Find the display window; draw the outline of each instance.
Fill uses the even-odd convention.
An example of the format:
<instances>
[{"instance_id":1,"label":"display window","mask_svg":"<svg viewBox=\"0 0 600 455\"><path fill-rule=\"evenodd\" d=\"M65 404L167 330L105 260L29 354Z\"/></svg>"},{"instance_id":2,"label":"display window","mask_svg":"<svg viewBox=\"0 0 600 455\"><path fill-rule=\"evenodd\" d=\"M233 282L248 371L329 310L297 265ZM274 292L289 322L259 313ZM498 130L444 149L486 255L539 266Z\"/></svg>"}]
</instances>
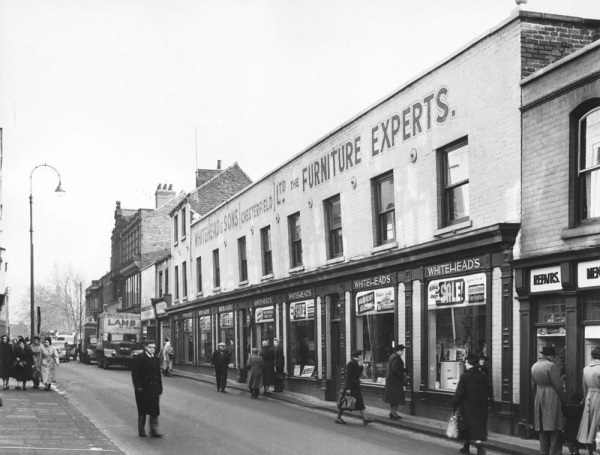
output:
<instances>
[{"instance_id":1,"label":"display window","mask_svg":"<svg viewBox=\"0 0 600 455\"><path fill-rule=\"evenodd\" d=\"M316 378L317 374L316 365L316 344L315 304L313 299L290 303L289 358L288 367L289 375L297 377Z\"/></svg>"},{"instance_id":2,"label":"display window","mask_svg":"<svg viewBox=\"0 0 600 455\"><path fill-rule=\"evenodd\" d=\"M391 353L390 349L394 340L394 318L395 300L393 287L387 287L363 291L356 293L355 302L356 317L355 328L355 347L362 350L364 367L361 378L362 382L370 383L385 384L388 357Z\"/></svg>"},{"instance_id":3,"label":"display window","mask_svg":"<svg viewBox=\"0 0 600 455\"><path fill-rule=\"evenodd\" d=\"M254 308L254 323L255 321L254 331L255 347L261 350L263 341L268 341L271 346L273 345L273 340L276 335L275 324L275 306L269 306L265 307Z\"/></svg>"},{"instance_id":4,"label":"display window","mask_svg":"<svg viewBox=\"0 0 600 455\"><path fill-rule=\"evenodd\" d=\"M429 361L428 376L428 387L448 391L456 390L459 378L463 371L466 357L469 353L488 355L486 343L486 277L484 273L475 274L430 281L428 285L428 357Z\"/></svg>"},{"instance_id":5,"label":"display window","mask_svg":"<svg viewBox=\"0 0 600 455\"><path fill-rule=\"evenodd\" d=\"M584 323L586 324L584 332L584 356L583 360L585 366L588 364L591 358L591 352L593 348L600 345L600 290L599 290L582 293L579 298L584 310Z\"/></svg>"},{"instance_id":6,"label":"display window","mask_svg":"<svg viewBox=\"0 0 600 455\"><path fill-rule=\"evenodd\" d=\"M544 346L553 346L557 354L554 363L559 367L562 377L565 373L566 339L566 305L565 298L557 295L549 295L547 296L533 298L532 301L535 311L535 325L537 345L536 353L541 352Z\"/></svg>"},{"instance_id":7,"label":"display window","mask_svg":"<svg viewBox=\"0 0 600 455\"><path fill-rule=\"evenodd\" d=\"M185 362L194 363L194 347L193 324L193 318L187 318L183 320L183 357Z\"/></svg>"},{"instance_id":8,"label":"display window","mask_svg":"<svg viewBox=\"0 0 600 455\"><path fill-rule=\"evenodd\" d=\"M219 313L219 342L223 342L226 343L226 348L230 353L231 357L230 362L230 367L235 366L235 339L234 316L234 312Z\"/></svg>"},{"instance_id":9,"label":"display window","mask_svg":"<svg viewBox=\"0 0 600 455\"><path fill-rule=\"evenodd\" d=\"M199 355L199 363L203 364L207 364L211 363L212 357L212 353L214 350L212 344L212 333L211 316L207 315L205 316L200 316L198 321L198 325Z\"/></svg>"}]
</instances>

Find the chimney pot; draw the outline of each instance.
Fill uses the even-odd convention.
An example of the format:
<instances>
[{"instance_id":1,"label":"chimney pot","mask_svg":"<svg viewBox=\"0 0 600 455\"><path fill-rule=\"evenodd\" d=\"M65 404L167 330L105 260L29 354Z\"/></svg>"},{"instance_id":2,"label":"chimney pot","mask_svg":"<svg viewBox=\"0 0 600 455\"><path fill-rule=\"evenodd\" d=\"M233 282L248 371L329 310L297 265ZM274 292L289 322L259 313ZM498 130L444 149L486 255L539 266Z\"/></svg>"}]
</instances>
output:
<instances>
[{"instance_id":1,"label":"chimney pot","mask_svg":"<svg viewBox=\"0 0 600 455\"><path fill-rule=\"evenodd\" d=\"M221 170L221 160L218 160L217 163L217 170Z\"/></svg>"}]
</instances>

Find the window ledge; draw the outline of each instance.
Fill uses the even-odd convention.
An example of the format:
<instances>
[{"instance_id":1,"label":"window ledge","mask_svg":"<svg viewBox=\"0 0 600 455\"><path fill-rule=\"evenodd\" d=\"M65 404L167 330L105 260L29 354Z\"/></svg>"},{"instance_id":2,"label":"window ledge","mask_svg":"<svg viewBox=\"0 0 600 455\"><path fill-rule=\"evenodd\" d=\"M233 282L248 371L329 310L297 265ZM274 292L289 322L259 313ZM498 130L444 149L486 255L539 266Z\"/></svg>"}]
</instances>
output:
<instances>
[{"instance_id":1,"label":"window ledge","mask_svg":"<svg viewBox=\"0 0 600 455\"><path fill-rule=\"evenodd\" d=\"M261 280L262 282L272 280L274 276L271 272L270 274L265 275L261 277Z\"/></svg>"},{"instance_id":2,"label":"window ledge","mask_svg":"<svg viewBox=\"0 0 600 455\"><path fill-rule=\"evenodd\" d=\"M561 231L561 239L567 239L574 238L586 236L600 234L600 222L592 224L579 226L574 228L566 228Z\"/></svg>"},{"instance_id":3,"label":"window ledge","mask_svg":"<svg viewBox=\"0 0 600 455\"><path fill-rule=\"evenodd\" d=\"M249 283L248 280L244 280L239 282L239 287L243 287L248 286Z\"/></svg>"},{"instance_id":4,"label":"window ledge","mask_svg":"<svg viewBox=\"0 0 600 455\"><path fill-rule=\"evenodd\" d=\"M196 295L196 297L201 297L203 296L203 292L201 291L202 292L197 292Z\"/></svg>"},{"instance_id":5,"label":"window ledge","mask_svg":"<svg viewBox=\"0 0 600 455\"><path fill-rule=\"evenodd\" d=\"M177 241L178 240L174 241L173 245L176 246L177 246L179 242Z\"/></svg>"},{"instance_id":6,"label":"window ledge","mask_svg":"<svg viewBox=\"0 0 600 455\"><path fill-rule=\"evenodd\" d=\"M397 248L399 243L395 242L390 242L392 243L386 243L375 247L371 249L371 254L376 254L385 251Z\"/></svg>"},{"instance_id":7,"label":"window ledge","mask_svg":"<svg viewBox=\"0 0 600 455\"><path fill-rule=\"evenodd\" d=\"M296 273L304 271L304 266L302 265L300 266L294 267L289 269L289 273L292 274L292 273Z\"/></svg>"},{"instance_id":8,"label":"window ledge","mask_svg":"<svg viewBox=\"0 0 600 455\"><path fill-rule=\"evenodd\" d=\"M221 291L221 287L219 286L220 287L216 287L212 289L213 293L216 293Z\"/></svg>"},{"instance_id":9,"label":"window ledge","mask_svg":"<svg viewBox=\"0 0 600 455\"><path fill-rule=\"evenodd\" d=\"M443 228L439 229L434 232L434 237L442 236L448 234L452 233L453 234L460 230L472 227L472 223L471 219L466 221L447 226Z\"/></svg>"},{"instance_id":10,"label":"window ledge","mask_svg":"<svg viewBox=\"0 0 600 455\"><path fill-rule=\"evenodd\" d=\"M341 256L336 258L330 259L325 262L325 265L330 265L344 262L345 260L345 256Z\"/></svg>"}]
</instances>

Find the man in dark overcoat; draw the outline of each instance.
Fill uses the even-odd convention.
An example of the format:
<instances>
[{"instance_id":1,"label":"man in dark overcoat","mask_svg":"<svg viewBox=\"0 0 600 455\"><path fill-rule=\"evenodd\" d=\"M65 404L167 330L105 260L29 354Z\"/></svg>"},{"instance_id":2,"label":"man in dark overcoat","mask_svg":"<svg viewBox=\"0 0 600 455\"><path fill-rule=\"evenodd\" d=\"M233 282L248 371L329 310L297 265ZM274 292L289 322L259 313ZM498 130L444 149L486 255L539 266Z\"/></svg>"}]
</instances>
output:
<instances>
[{"instance_id":1,"label":"man in dark overcoat","mask_svg":"<svg viewBox=\"0 0 600 455\"><path fill-rule=\"evenodd\" d=\"M540 352L541 358L531 367L532 382L535 395L534 408L534 429L539 432L541 454L560 455L562 451L561 433L563 428L563 421L562 406L567 406L567 399L564 391L559 367L553 362L557 355L554 346L544 346Z\"/></svg>"},{"instance_id":2,"label":"man in dark overcoat","mask_svg":"<svg viewBox=\"0 0 600 455\"><path fill-rule=\"evenodd\" d=\"M466 370L460 377L453 399L452 404L454 412L459 409L465 428L459 436L468 442L473 441L477 447L477 455L483 455L487 452L483 446L483 441L487 441L488 397L488 389L487 378L475 367L479 360L477 356L470 354L466 358L465 366ZM469 445L466 444L459 452L469 454Z\"/></svg>"},{"instance_id":3,"label":"man in dark overcoat","mask_svg":"<svg viewBox=\"0 0 600 455\"><path fill-rule=\"evenodd\" d=\"M143 343L144 352L140 354L133 360L132 367L132 379L135 392L136 403L138 411L138 431L140 437L146 437L145 427L146 415L150 415L150 436L157 438L163 437L158 431L158 417L160 414L159 400L163 390L162 385L162 379L160 365L160 359L155 356L156 344L152 341L145 340Z\"/></svg>"},{"instance_id":4,"label":"man in dark overcoat","mask_svg":"<svg viewBox=\"0 0 600 455\"><path fill-rule=\"evenodd\" d=\"M227 382L227 378L229 365L231 356L229 351L226 348L226 344L223 342L219 342L217 350L213 352L211 363L215 371L217 390L224 393Z\"/></svg>"},{"instance_id":5,"label":"man in dark overcoat","mask_svg":"<svg viewBox=\"0 0 600 455\"><path fill-rule=\"evenodd\" d=\"M388 364L386 376L386 382L383 401L390 404L390 412L389 417L393 420L397 420L401 418L398 414L398 407L406 403L405 398L404 385L407 371L402 360L402 354L405 348L404 344L398 344L393 347L393 351L388 360Z\"/></svg>"}]
</instances>

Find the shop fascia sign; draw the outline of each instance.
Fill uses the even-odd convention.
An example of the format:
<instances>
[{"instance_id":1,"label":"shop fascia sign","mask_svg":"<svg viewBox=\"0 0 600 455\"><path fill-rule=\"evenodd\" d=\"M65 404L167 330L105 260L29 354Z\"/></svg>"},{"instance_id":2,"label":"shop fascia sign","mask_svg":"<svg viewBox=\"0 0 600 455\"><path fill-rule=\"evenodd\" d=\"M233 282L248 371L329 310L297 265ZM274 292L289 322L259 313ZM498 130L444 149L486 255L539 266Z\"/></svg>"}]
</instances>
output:
<instances>
[{"instance_id":1,"label":"shop fascia sign","mask_svg":"<svg viewBox=\"0 0 600 455\"><path fill-rule=\"evenodd\" d=\"M592 261L578 263L578 288L600 287L600 259Z\"/></svg>"},{"instance_id":2,"label":"shop fascia sign","mask_svg":"<svg viewBox=\"0 0 600 455\"><path fill-rule=\"evenodd\" d=\"M426 278L438 276L448 275L456 273L462 273L480 270L484 267L485 262L483 256L481 257L476 257L453 261L435 265L427 266L424 269Z\"/></svg>"},{"instance_id":3,"label":"shop fascia sign","mask_svg":"<svg viewBox=\"0 0 600 455\"><path fill-rule=\"evenodd\" d=\"M556 266L546 267L544 268L532 269L530 273L530 290L532 293L562 290L561 272L559 264Z\"/></svg>"},{"instance_id":4,"label":"shop fascia sign","mask_svg":"<svg viewBox=\"0 0 600 455\"><path fill-rule=\"evenodd\" d=\"M463 306L480 304L484 304L486 300L486 277L485 273L475 273L475 274L460 276L437 280L432 280L428 285L428 307L433 308L451 306Z\"/></svg>"}]
</instances>

